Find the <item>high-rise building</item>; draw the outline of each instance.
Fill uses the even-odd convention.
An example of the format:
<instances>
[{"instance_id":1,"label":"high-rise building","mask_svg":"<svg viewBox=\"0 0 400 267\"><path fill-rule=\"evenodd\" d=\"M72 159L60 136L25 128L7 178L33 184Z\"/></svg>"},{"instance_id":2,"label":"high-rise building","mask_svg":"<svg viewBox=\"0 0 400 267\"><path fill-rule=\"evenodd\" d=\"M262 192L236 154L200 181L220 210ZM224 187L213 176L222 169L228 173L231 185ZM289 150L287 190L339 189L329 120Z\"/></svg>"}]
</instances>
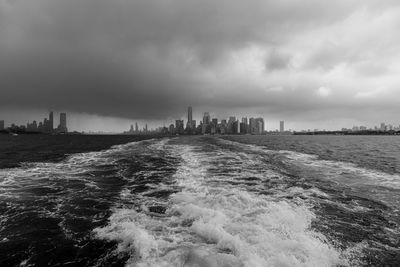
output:
<instances>
[{"instance_id":1,"label":"high-rise building","mask_svg":"<svg viewBox=\"0 0 400 267\"><path fill-rule=\"evenodd\" d=\"M242 134L246 134L247 132L247 127L246 123L242 122L241 121L240 126L239 132Z\"/></svg>"},{"instance_id":2,"label":"high-rise building","mask_svg":"<svg viewBox=\"0 0 400 267\"><path fill-rule=\"evenodd\" d=\"M210 125L211 131L210 129L211 133L211 134L215 134L218 133L218 120L217 118L213 118L211 121Z\"/></svg>"},{"instance_id":3,"label":"high-rise building","mask_svg":"<svg viewBox=\"0 0 400 267\"><path fill-rule=\"evenodd\" d=\"M280 132L284 132L284 121L280 121Z\"/></svg>"},{"instance_id":4,"label":"high-rise building","mask_svg":"<svg viewBox=\"0 0 400 267\"><path fill-rule=\"evenodd\" d=\"M238 134L240 131L240 125L239 120L235 120L234 122L233 120L232 127L232 134Z\"/></svg>"},{"instance_id":5,"label":"high-rise building","mask_svg":"<svg viewBox=\"0 0 400 267\"><path fill-rule=\"evenodd\" d=\"M243 117L242 120L240 128L240 133L245 134L249 132L248 118L247 117Z\"/></svg>"},{"instance_id":6,"label":"high-rise building","mask_svg":"<svg viewBox=\"0 0 400 267\"><path fill-rule=\"evenodd\" d=\"M256 118L257 126L257 132L258 134L262 134L264 131L264 119L260 117L258 118Z\"/></svg>"},{"instance_id":7,"label":"high-rise building","mask_svg":"<svg viewBox=\"0 0 400 267\"><path fill-rule=\"evenodd\" d=\"M0 130L4 130L5 126L4 125L4 120L0 120Z\"/></svg>"},{"instance_id":8,"label":"high-rise building","mask_svg":"<svg viewBox=\"0 0 400 267\"><path fill-rule=\"evenodd\" d=\"M257 132L255 133L259 134L262 134L263 130L263 122L259 120L255 121L257 122Z\"/></svg>"},{"instance_id":9,"label":"high-rise building","mask_svg":"<svg viewBox=\"0 0 400 267\"><path fill-rule=\"evenodd\" d=\"M211 124L210 126L211 121L210 114L207 112L205 112L203 116L203 119L201 129L202 134L207 134L211 133Z\"/></svg>"},{"instance_id":10,"label":"high-rise building","mask_svg":"<svg viewBox=\"0 0 400 267\"><path fill-rule=\"evenodd\" d=\"M207 124L206 125L210 124L210 116L208 112L205 112L203 118L203 124Z\"/></svg>"},{"instance_id":11,"label":"high-rise building","mask_svg":"<svg viewBox=\"0 0 400 267\"><path fill-rule=\"evenodd\" d=\"M262 134L264 131L264 119L262 118L250 118L249 129L251 134Z\"/></svg>"},{"instance_id":12,"label":"high-rise building","mask_svg":"<svg viewBox=\"0 0 400 267\"><path fill-rule=\"evenodd\" d=\"M234 116L230 116L227 123L226 131L228 134L232 134L235 133L234 124L235 120L236 122L236 117Z\"/></svg>"},{"instance_id":13,"label":"high-rise building","mask_svg":"<svg viewBox=\"0 0 400 267\"><path fill-rule=\"evenodd\" d=\"M175 123L176 132L179 134L183 134L184 132L184 121L182 120L176 120Z\"/></svg>"},{"instance_id":14,"label":"high-rise building","mask_svg":"<svg viewBox=\"0 0 400 267\"><path fill-rule=\"evenodd\" d=\"M188 114L187 127L188 129L192 129L193 128L193 124L191 123L193 123L192 112L192 108L190 105L188 108Z\"/></svg>"},{"instance_id":15,"label":"high-rise building","mask_svg":"<svg viewBox=\"0 0 400 267\"><path fill-rule=\"evenodd\" d=\"M44 118L42 132L47 133L49 132L50 125L49 124L49 120L46 118Z\"/></svg>"},{"instance_id":16,"label":"high-rise building","mask_svg":"<svg viewBox=\"0 0 400 267\"><path fill-rule=\"evenodd\" d=\"M175 134L175 129L174 124L170 124L169 127L168 132L169 130L169 134L173 134L171 135Z\"/></svg>"},{"instance_id":17,"label":"high-rise building","mask_svg":"<svg viewBox=\"0 0 400 267\"><path fill-rule=\"evenodd\" d=\"M249 121L249 133L254 134L257 132L257 124L255 118L250 118Z\"/></svg>"},{"instance_id":18,"label":"high-rise building","mask_svg":"<svg viewBox=\"0 0 400 267\"><path fill-rule=\"evenodd\" d=\"M68 131L67 126L67 122L66 113L60 113L60 123L58 127L58 132L63 133L67 133Z\"/></svg>"},{"instance_id":19,"label":"high-rise building","mask_svg":"<svg viewBox=\"0 0 400 267\"><path fill-rule=\"evenodd\" d=\"M52 133L54 130L54 119L52 110L49 114L48 130L49 133Z\"/></svg>"},{"instance_id":20,"label":"high-rise building","mask_svg":"<svg viewBox=\"0 0 400 267\"><path fill-rule=\"evenodd\" d=\"M217 133L217 129L216 124L215 126L212 122L210 125L210 133L212 134L216 134Z\"/></svg>"}]
</instances>

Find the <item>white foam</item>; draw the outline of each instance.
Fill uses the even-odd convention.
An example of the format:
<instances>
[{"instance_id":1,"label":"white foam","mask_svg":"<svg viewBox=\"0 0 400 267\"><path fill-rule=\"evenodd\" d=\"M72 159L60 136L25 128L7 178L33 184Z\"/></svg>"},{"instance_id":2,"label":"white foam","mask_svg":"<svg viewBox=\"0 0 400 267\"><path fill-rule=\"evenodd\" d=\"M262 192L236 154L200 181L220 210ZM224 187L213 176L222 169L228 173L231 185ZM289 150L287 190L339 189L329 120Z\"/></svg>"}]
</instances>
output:
<instances>
[{"instance_id":1,"label":"white foam","mask_svg":"<svg viewBox=\"0 0 400 267\"><path fill-rule=\"evenodd\" d=\"M321 170L327 175L329 179L335 179L340 182L343 182L347 184L372 185L379 186L384 186L392 188L400 189L400 175L396 174L391 174L376 170L363 168L358 166L355 164L347 162L324 160L318 159L318 156L291 151L278 151L281 153L294 163L299 163L309 167ZM351 174L352 179L345 179L346 175L343 174Z\"/></svg>"},{"instance_id":2,"label":"white foam","mask_svg":"<svg viewBox=\"0 0 400 267\"><path fill-rule=\"evenodd\" d=\"M221 177L211 177L207 169L220 157L220 153L202 152L194 146L164 145L162 149L168 149L182 157L182 162L175 175L176 183L182 188L181 192L174 194L163 204L168 207L165 216L154 216L145 212L138 212L128 206L115 209L107 226L95 229L97 238L118 241L118 253L128 253L131 257L127 265L134 266L325 266L348 265L347 260L320 234L310 229L311 222L316 216L305 204L280 200L277 196L267 196L247 191L245 186L222 183L210 185L209 180L217 180ZM226 157L233 159L239 155L224 152ZM152 200L143 195L140 201L147 203ZM235 176L226 175L225 180L235 180ZM123 198L129 197L129 192L123 191Z\"/></svg>"},{"instance_id":3,"label":"white foam","mask_svg":"<svg viewBox=\"0 0 400 267\"><path fill-rule=\"evenodd\" d=\"M110 223L107 227L95 229L95 233L103 238L113 240L117 240L119 243L117 250L119 252L127 252L131 253L133 259L138 259L147 258L152 255L152 252L157 250L157 244L153 236L150 235L147 231L136 225L139 217L143 215L132 210L119 210L110 217Z\"/></svg>"},{"instance_id":4,"label":"white foam","mask_svg":"<svg viewBox=\"0 0 400 267\"><path fill-rule=\"evenodd\" d=\"M349 162L326 160L319 159L318 155L309 154L287 150L282 150L276 151L267 149L266 147L226 140L221 138L219 141L226 144L233 144L250 150L269 155L274 155L279 154L284 156L292 162L290 163L305 165L319 169L324 170L329 179L335 179L340 182L348 184L355 184L366 185L383 186L393 188L400 189L400 175L396 174L391 174L372 169L364 168ZM352 174L353 179L343 179L343 173Z\"/></svg>"},{"instance_id":5,"label":"white foam","mask_svg":"<svg viewBox=\"0 0 400 267\"><path fill-rule=\"evenodd\" d=\"M34 208L39 217L47 217L61 219L58 225L62 230L64 234L67 238L77 238L73 231L68 228L66 223L67 217L73 216L74 219L89 219L84 215L70 213L66 213L74 204L79 212L79 208L74 200L79 197L86 201L98 201L92 193L101 189L96 175L97 167L105 166L110 169L116 162L118 153L126 153L126 151L145 141L141 141L122 145L118 145L106 150L94 152L72 154L64 160L54 163L48 162L26 163L22 163L20 168L0 169L0 200L8 204L11 210L15 209L20 209L22 205L29 205L29 209ZM9 216L13 216L12 213L0 214L0 221L6 222ZM40 193L44 190L48 190L61 193L52 194ZM115 171L118 171L117 166L115 166ZM93 218L93 220L99 220L99 218ZM95 171L93 175L90 171Z\"/></svg>"}]
</instances>

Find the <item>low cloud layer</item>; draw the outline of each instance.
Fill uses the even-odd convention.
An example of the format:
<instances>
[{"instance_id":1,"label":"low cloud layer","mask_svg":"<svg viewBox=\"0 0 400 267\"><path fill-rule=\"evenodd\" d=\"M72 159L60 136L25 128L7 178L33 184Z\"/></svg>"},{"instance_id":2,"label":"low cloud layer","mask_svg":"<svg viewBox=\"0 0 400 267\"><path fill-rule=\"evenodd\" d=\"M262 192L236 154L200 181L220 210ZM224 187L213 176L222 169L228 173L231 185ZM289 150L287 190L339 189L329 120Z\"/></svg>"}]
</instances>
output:
<instances>
[{"instance_id":1,"label":"low cloud layer","mask_svg":"<svg viewBox=\"0 0 400 267\"><path fill-rule=\"evenodd\" d=\"M213 110L216 115L246 111L247 113L297 120L323 121L337 119L351 119L355 121L382 120L395 120L399 111L400 83L400 50L398 32L400 25L400 4L396 1L343 0L339 1L299 0L270 1L266 0L239 1L143 0L129 1L83 0L38 0L34 1L0 0L0 103L1 107L62 110L123 118L161 120L180 115L187 105Z\"/></svg>"}]
</instances>

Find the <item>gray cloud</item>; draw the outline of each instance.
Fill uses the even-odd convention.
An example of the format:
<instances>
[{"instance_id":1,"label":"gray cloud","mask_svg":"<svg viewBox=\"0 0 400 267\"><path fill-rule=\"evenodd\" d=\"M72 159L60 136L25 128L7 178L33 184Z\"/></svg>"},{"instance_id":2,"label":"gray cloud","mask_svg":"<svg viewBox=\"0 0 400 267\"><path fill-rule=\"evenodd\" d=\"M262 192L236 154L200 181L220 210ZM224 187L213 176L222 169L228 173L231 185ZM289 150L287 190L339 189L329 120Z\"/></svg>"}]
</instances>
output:
<instances>
[{"instance_id":1,"label":"gray cloud","mask_svg":"<svg viewBox=\"0 0 400 267\"><path fill-rule=\"evenodd\" d=\"M267 70L272 70L283 69L289 66L290 64L291 59L290 55L279 52L274 49L275 50L272 50L267 58L266 62L266 66Z\"/></svg>"},{"instance_id":2,"label":"gray cloud","mask_svg":"<svg viewBox=\"0 0 400 267\"><path fill-rule=\"evenodd\" d=\"M58 0L14 1L0 0L0 105L61 109L117 117L151 119L162 119L180 114L187 104L211 108L217 111L247 109L256 113L295 114L299 116L317 110L329 110L329 115L342 114L339 110L360 108L363 104L362 91L372 91L385 85L391 96L398 94L394 74L399 66L394 63L393 55L400 56L394 35L399 24L397 17L399 9L396 1L386 1L383 5L370 1L345 0L341 1L267 1L263 0L245 1L190 1L186 0L154 1ZM376 75L380 71L381 78L372 82L360 80L360 76ZM318 89L327 84L331 89L328 94L320 95ZM370 107L380 108L381 103L369 101Z\"/></svg>"}]
</instances>

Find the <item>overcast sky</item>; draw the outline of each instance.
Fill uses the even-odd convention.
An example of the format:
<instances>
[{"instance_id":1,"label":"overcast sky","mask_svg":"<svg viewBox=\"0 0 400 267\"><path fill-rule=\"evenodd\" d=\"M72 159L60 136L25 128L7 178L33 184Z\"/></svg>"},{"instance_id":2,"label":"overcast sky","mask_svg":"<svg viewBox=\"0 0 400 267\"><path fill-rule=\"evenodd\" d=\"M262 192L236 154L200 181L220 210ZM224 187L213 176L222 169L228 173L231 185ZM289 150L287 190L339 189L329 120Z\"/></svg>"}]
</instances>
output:
<instances>
[{"instance_id":1,"label":"overcast sky","mask_svg":"<svg viewBox=\"0 0 400 267\"><path fill-rule=\"evenodd\" d=\"M263 116L267 122L267 129L277 129L279 120L285 120L288 128L296 129L309 128L331 129L363 124L369 126L384 122L400 125L400 1L337 0L333 1L309 0L236 0L53 0L0 0L0 117L8 124L13 120L21 124L32 118L41 119L50 110L68 112L70 129L83 130L124 130L135 120L169 124L173 118L184 118L187 106L192 104L197 120L205 110L220 118L232 115Z\"/></svg>"}]
</instances>

